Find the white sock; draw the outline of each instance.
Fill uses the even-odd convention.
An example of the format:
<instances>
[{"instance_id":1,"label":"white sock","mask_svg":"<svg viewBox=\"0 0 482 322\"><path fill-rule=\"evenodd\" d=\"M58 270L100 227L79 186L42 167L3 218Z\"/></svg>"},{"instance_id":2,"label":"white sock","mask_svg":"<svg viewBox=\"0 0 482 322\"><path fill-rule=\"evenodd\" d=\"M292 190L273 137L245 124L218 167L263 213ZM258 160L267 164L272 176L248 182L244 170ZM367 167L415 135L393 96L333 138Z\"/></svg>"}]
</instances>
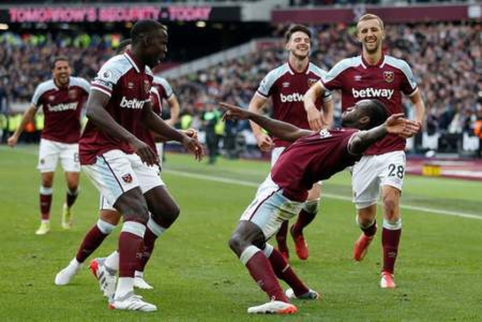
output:
<instances>
[{"instance_id":1,"label":"white sock","mask_svg":"<svg viewBox=\"0 0 482 322\"><path fill-rule=\"evenodd\" d=\"M137 271L136 269L135 274L135 278L143 278L143 276L144 272L142 271Z\"/></svg>"},{"instance_id":2,"label":"white sock","mask_svg":"<svg viewBox=\"0 0 482 322\"><path fill-rule=\"evenodd\" d=\"M106 259L104 264L105 264L106 267L114 271L118 271L119 269L119 255L118 251L115 251L109 255Z\"/></svg>"},{"instance_id":3,"label":"white sock","mask_svg":"<svg viewBox=\"0 0 482 322\"><path fill-rule=\"evenodd\" d=\"M41 223L48 223L46 224L50 223L50 220L49 219L41 219Z\"/></svg>"},{"instance_id":4,"label":"white sock","mask_svg":"<svg viewBox=\"0 0 482 322\"><path fill-rule=\"evenodd\" d=\"M127 294L134 291L134 278L130 277L119 277L115 294L115 299L119 299L123 297Z\"/></svg>"}]
</instances>

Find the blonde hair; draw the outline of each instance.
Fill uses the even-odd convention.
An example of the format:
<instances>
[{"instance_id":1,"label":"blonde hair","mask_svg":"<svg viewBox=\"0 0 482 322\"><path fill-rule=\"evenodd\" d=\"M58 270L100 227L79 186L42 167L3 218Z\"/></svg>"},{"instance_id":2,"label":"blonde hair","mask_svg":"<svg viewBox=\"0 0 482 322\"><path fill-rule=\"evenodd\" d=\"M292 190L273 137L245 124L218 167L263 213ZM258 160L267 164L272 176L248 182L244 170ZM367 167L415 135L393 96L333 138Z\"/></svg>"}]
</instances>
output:
<instances>
[{"instance_id":1,"label":"blonde hair","mask_svg":"<svg viewBox=\"0 0 482 322\"><path fill-rule=\"evenodd\" d=\"M357 27L358 29L358 24L362 21L370 20L374 19L378 20L380 26L383 31L384 29L384 24L381 18L378 16L377 15L368 13L360 17L357 23Z\"/></svg>"}]
</instances>

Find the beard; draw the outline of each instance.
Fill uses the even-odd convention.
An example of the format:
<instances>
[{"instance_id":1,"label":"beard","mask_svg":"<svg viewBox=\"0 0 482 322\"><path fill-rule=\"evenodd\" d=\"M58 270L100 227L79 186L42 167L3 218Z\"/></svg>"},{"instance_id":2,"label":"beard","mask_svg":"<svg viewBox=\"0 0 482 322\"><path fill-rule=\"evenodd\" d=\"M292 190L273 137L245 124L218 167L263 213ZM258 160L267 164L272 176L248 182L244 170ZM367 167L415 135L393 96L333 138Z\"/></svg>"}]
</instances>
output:
<instances>
[{"instance_id":1,"label":"beard","mask_svg":"<svg viewBox=\"0 0 482 322\"><path fill-rule=\"evenodd\" d=\"M366 43L365 45L364 43L364 48L367 53L369 54L373 54L377 53L381 45L379 41L378 41L374 44L369 44L374 46L369 48Z\"/></svg>"}]
</instances>

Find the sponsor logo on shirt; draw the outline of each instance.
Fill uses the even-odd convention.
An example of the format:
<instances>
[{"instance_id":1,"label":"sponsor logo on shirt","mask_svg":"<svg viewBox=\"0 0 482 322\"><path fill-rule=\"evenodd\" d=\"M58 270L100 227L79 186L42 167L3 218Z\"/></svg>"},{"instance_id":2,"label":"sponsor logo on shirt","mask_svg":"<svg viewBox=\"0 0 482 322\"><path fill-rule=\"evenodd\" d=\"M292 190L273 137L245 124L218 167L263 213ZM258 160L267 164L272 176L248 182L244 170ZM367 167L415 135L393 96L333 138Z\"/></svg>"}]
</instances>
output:
<instances>
[{"instance_id":1,"label":"sponsor logo on shirt","mask_svg":"<svg viewBox=\"0 0 482 322\"><path fill-rule=\"evenodd\" d=\"M285 95L281 93L280 94L280 98L281 102L302 102L304 97L304 95L299 93L296 93Z\"/></svg>"},{"instance_id":2,"label":"sponsor logo on shirt","mask_svg":"<svg viewBox=\"0 0 482 322\"><path fill-rule=\"evenodd\" d=\"M78 102L71 102L73 103L69 103L63 104L63 103L56 105L50 106L52 105L47 105L48 110L51 112L58 112L70 110L76 110L77 108Z\"/></svg>"},{"instance_id":3,"label":"sponsor logo on shirt","mask_svg":"<svg viewBox=\"0 0 482 322\"><path fill-rule=\"evenodd\" d=\"M384 98L391 99L394 93L394 89L369 88L361 89L359 90L352 88L352 94L354 98L375 98L379 97Z\"/></svg>"},{"instance_id":4,"label":"sponsor logo on shirt","mask_svg":"<svg viewBox=\"0 0 482 322\"><path fill-rule=\"evenodd\" d=\"M121 100L120 107L124 108L135 109L142 109L147 100L141 101L136 98L129 100L124 96L123 96Z\"/></svg>"}]
</instances>

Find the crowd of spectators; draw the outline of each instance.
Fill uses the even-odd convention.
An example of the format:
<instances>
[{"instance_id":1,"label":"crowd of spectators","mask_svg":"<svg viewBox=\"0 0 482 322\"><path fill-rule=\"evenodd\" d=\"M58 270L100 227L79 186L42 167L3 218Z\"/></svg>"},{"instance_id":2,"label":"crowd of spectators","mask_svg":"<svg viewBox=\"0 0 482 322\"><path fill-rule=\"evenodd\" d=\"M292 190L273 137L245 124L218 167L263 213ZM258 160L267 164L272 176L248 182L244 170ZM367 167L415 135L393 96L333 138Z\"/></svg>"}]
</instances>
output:
<instances>
[{"instance_id":1,"label":"crowd of spectators","mask_svg":"<svg viewBox=\"0 0 482 322\"><path fill-rule=\"evenodd\" d=\"M423 94L427 108L427 119L426 130L431 133L473 133L473 127L482 107L482 29L479 23L462 24L440 23L410 25L406 24L388 25L385 43L387 53L405 60L411 65ZM111 35L100 37L80 35L75 38L54 38L48 34L44 36L21 36L6 33L0 36L0 96L8 96L11 102L29 100L36 85L41 81L50 78L49 60L54 56L60 54L69 56L76 75L91 79L102 63L112 55L112 47L119 39ZM273 35L280 39L277 46L253 52L249 55L238 58L193 74L170 80L182 106L181 115L191 115L195 126L202 123L198 121L207 102L223 100L243 106L247 106L260 81L266 73L286 60L282 34L286 26L279 25ZM354 36L355 27L342 24L325 26L311 26L314 36L314 49L312 61L325 69L329 69L342 58L358 55L361 49ZM241 123L236 130L242 131L249 129L248 123Z\"/></svg>"},{"instance_id":2,"label":"crowd of spectators","mask_svg":"<svg viewBox=\"0 0 482 322\"><path fill-rule=\"evenodd\" d=\"M387 26L387 35L385 41L387 53L406 60L412 67L428 108L426 129L431 132L473 133L473 125L477 117L477 112L482 110L482 40L481 25L457 25L440 23L438 24L399 25ZM284 48L281 41L278 48L253 52L250 56L242 57L211 68L173 81L184 107L191 113L202 108L205 99L229 100L241 106L247 106L262 77L269 71L286 60ZM314 42L313 62L325 69L329 69L342 58L358 55L361 49L354 36L355 28L341 24L334 26L313 26ZM281 40L284 26L280 26L278 35Z\"/></svg>"}]
</instances>

